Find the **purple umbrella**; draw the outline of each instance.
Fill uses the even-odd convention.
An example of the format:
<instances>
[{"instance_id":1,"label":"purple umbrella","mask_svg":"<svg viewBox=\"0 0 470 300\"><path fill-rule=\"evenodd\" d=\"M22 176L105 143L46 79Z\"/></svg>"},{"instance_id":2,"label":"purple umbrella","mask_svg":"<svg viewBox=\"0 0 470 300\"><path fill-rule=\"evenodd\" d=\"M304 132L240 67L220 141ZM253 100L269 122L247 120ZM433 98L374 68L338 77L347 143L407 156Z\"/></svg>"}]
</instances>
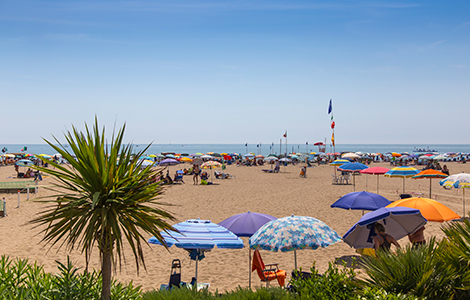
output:
<instances>
[{"instance_id":1,"label":"purple umbrella","mask_svg":"<svg viewBox=\"0 0 470 300\"><path fill-rule=\"evenodd\" d=\"M363 191L361 192L357 192L349 193L341 197L341 198L331 205L332 208L339 208L355 210L370 210L372 211L385 206L389 205L391 202L383 196L373 193Z\"/></svg>"},{"instance_id":2,"label":"purple umbrella","mask_svg":"<svg viewBox=\"0 0 470 300\"><path fill-rule=\"evenodd\" d=\"M240 237L251 237L260 228L269 221L276 220L277 218L270 215L258 213L253 213L249 211L247 213L243 213L232 216L220 222L219 225L226 228L232 232L236 235ZM249 247L249 286L251 289L251 248Z\"/></svg>"},{"instance_id":3,"label":"purple umbrella","mask_svg":"<svg viewBox=\"0 0 470 300\"><path fill-rule=\"evenodd\" d=\"M180 164L179 163L177 160L170 158L168 158L163 160L159 163L159 165L164 166L168 166Z\"/></svg>"}]
</instances>

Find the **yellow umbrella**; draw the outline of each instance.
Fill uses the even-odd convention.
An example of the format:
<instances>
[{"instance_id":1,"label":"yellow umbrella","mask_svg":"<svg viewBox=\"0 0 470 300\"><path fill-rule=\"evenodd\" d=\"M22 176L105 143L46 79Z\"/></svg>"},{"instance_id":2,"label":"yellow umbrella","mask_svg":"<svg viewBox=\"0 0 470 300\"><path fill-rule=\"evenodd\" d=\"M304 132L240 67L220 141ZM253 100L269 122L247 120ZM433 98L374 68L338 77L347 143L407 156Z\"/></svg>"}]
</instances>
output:
<instances>
[{"instance_id":1,"label":"yellow umbrella","mask_svg":"<svg viewBox=\"0 0 470 300\"><path fill-rule=\"evenodd\" d=\"M187 157L182 157L178 160L184 162L192 162L193 160L191 158Z\"/></svg>"}]
</instances>

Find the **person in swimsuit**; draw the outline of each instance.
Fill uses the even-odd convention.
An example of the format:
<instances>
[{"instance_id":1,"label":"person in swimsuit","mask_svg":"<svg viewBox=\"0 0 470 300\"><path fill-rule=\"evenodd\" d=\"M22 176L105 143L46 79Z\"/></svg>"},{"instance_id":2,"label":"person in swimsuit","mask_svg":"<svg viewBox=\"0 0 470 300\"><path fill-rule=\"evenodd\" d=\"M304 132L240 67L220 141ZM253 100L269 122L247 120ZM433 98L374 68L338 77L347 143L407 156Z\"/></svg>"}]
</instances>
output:
<instances>
[{"instance_id":1,"label":"person in swimsuit","mask_svg":"<svg viewBox=\"0 0 470 300\"><path fill-rule=\"evenodd\" d=\"M398 249L400 246L396 240L392 236L385 233L385 229L383 225L379 223L375 223L375 230L377 234L373 239L374 247L374 248L377 252L379 249L386 250L390 250L391 244L395 245Z\"/></svg>"},{"instance_id":2,"label":"person in swimsuit","mask_svg":"<svg viewBox=\"0 0 470 300\"><path fill-rule=\"evenodd\" d=\"M199 166L195 164L194 166L193 164L193 171L194 173L193 178L193 182L196 186L198 184L198 180L200 171Z\"/></svg>"}]
</instances>

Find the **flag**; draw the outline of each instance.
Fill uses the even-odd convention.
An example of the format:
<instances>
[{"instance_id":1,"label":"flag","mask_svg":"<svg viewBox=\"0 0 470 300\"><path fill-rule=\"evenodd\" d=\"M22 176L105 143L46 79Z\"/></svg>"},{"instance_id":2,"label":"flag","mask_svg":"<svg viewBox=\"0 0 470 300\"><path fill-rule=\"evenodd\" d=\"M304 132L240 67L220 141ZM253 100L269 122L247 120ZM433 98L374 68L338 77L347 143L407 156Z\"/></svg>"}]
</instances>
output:
<instances>
[{"instance_id":1,"label":"flag","mask_svg":"<svg viewBox=\"0 0 470 300\"><path fill-rule=\"evenodd\" d=\"M258 149L259 148L259 144L257 144Z\"/></svg>"},{"instance_id":2,"label":"flag","mask_svg":"<svg viewBox=\"0 0 470 300\"><path fill-rule=\"evenodd\" d=\"M335 142L334 133L332 133L331 142L333 146L335 146Z\"/></svg>"},{"instance_id":3,"label":"flag","mask_svg":"<svg viewBox=\"0 0 470 300\"><path fill-rule=\"evenodd\" d=\"M307 140L306 145L308 145L308 141Z\"/></svg>"},{"instance_id":4,"label":"flag","mask_svg":"<svg viewBox=\"0 0 470 300\"><path fill-rule=\"evenodd\" d=\"M332 111L332 99L330 99L328 111L328 113L329 115Z\"/></svg>"},{"instance_id":5,"label":"flag","mask_svg":"<svg viewBox=\"0 0 470 300\"><path fill-rule=\"evenodd\" d=\"M334 120L331 124L331 128L334 129L335 128L335 124Z\"/></svg>"},{"instance_id":6,"label":"flag","mask_svg":"<svg viewBox=\"0 0 470 300\"><path fill-rule=\"evenodd\" d=\"M247 143L246 142L245 147L247 147Z\"/></svg>"},{"instance_id":7,"label":"flag","mask_svg":"<svg viewBox=\"0 0 470 300\"><path fill-rule=\"evenodd\" d=\"M27 147L24 147L20 150L23 151L27 151Z\"/></svg>"},{"instance_id":8,"label":"flag","mask_svg":"<svg viewBox=\"0 0 470 300\"><path fill-rule=\"evenodd\" d=\"M284 135L282 136L286 138L287 138L287 130L286 130Z\"/></svg>"}]
</instances>

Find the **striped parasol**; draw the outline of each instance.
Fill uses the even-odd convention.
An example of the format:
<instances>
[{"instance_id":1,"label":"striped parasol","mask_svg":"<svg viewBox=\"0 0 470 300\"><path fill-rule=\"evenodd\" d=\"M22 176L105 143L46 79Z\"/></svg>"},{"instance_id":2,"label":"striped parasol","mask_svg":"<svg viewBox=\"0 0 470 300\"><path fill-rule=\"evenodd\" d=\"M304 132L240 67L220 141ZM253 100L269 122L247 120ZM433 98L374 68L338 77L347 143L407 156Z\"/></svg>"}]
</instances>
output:
<instances>
[{"instance_id":1,"label":"striped parasol","mask_svg":"<svg viewBox=\"0 0 470 300\"><path fill-rule=\"evenodd\" d=\"M428 170L424 170L412 177L414 179L429 178L430 185L429 188L429 198L433 198L431 197L432 187L432 178L444 178L448 177L448 175L437 170L431 169L426 169Z\"/></svg>"},{"instance_id":2,"label":"striped parasol","mask_svg":"<svg viewBox=\"0 0 470 300\"><path fill-rule=\"evenodd\" d=\"M444 179L440 181L440 185L447 189L450 188L462 188L463 190L463 212L462 216L465 217L465 188L470 188L470 174L462 172L462 173L455 174L451 175Z\"/></svg>"},{"instance_id":3,"label":"striped parasol","mask_svg":"<svg viewBox=\"0 0 470 300\"><path fill-rule=\"evenodd\" d=\"M395 177L403 178L403 193L405 193L405 178L408 178L413 176L419 173L420 171L415 168L406 166L401 166L403 167L397 167L393 168L383 175L386 177Z\"/></svg>"}]
</instances>

